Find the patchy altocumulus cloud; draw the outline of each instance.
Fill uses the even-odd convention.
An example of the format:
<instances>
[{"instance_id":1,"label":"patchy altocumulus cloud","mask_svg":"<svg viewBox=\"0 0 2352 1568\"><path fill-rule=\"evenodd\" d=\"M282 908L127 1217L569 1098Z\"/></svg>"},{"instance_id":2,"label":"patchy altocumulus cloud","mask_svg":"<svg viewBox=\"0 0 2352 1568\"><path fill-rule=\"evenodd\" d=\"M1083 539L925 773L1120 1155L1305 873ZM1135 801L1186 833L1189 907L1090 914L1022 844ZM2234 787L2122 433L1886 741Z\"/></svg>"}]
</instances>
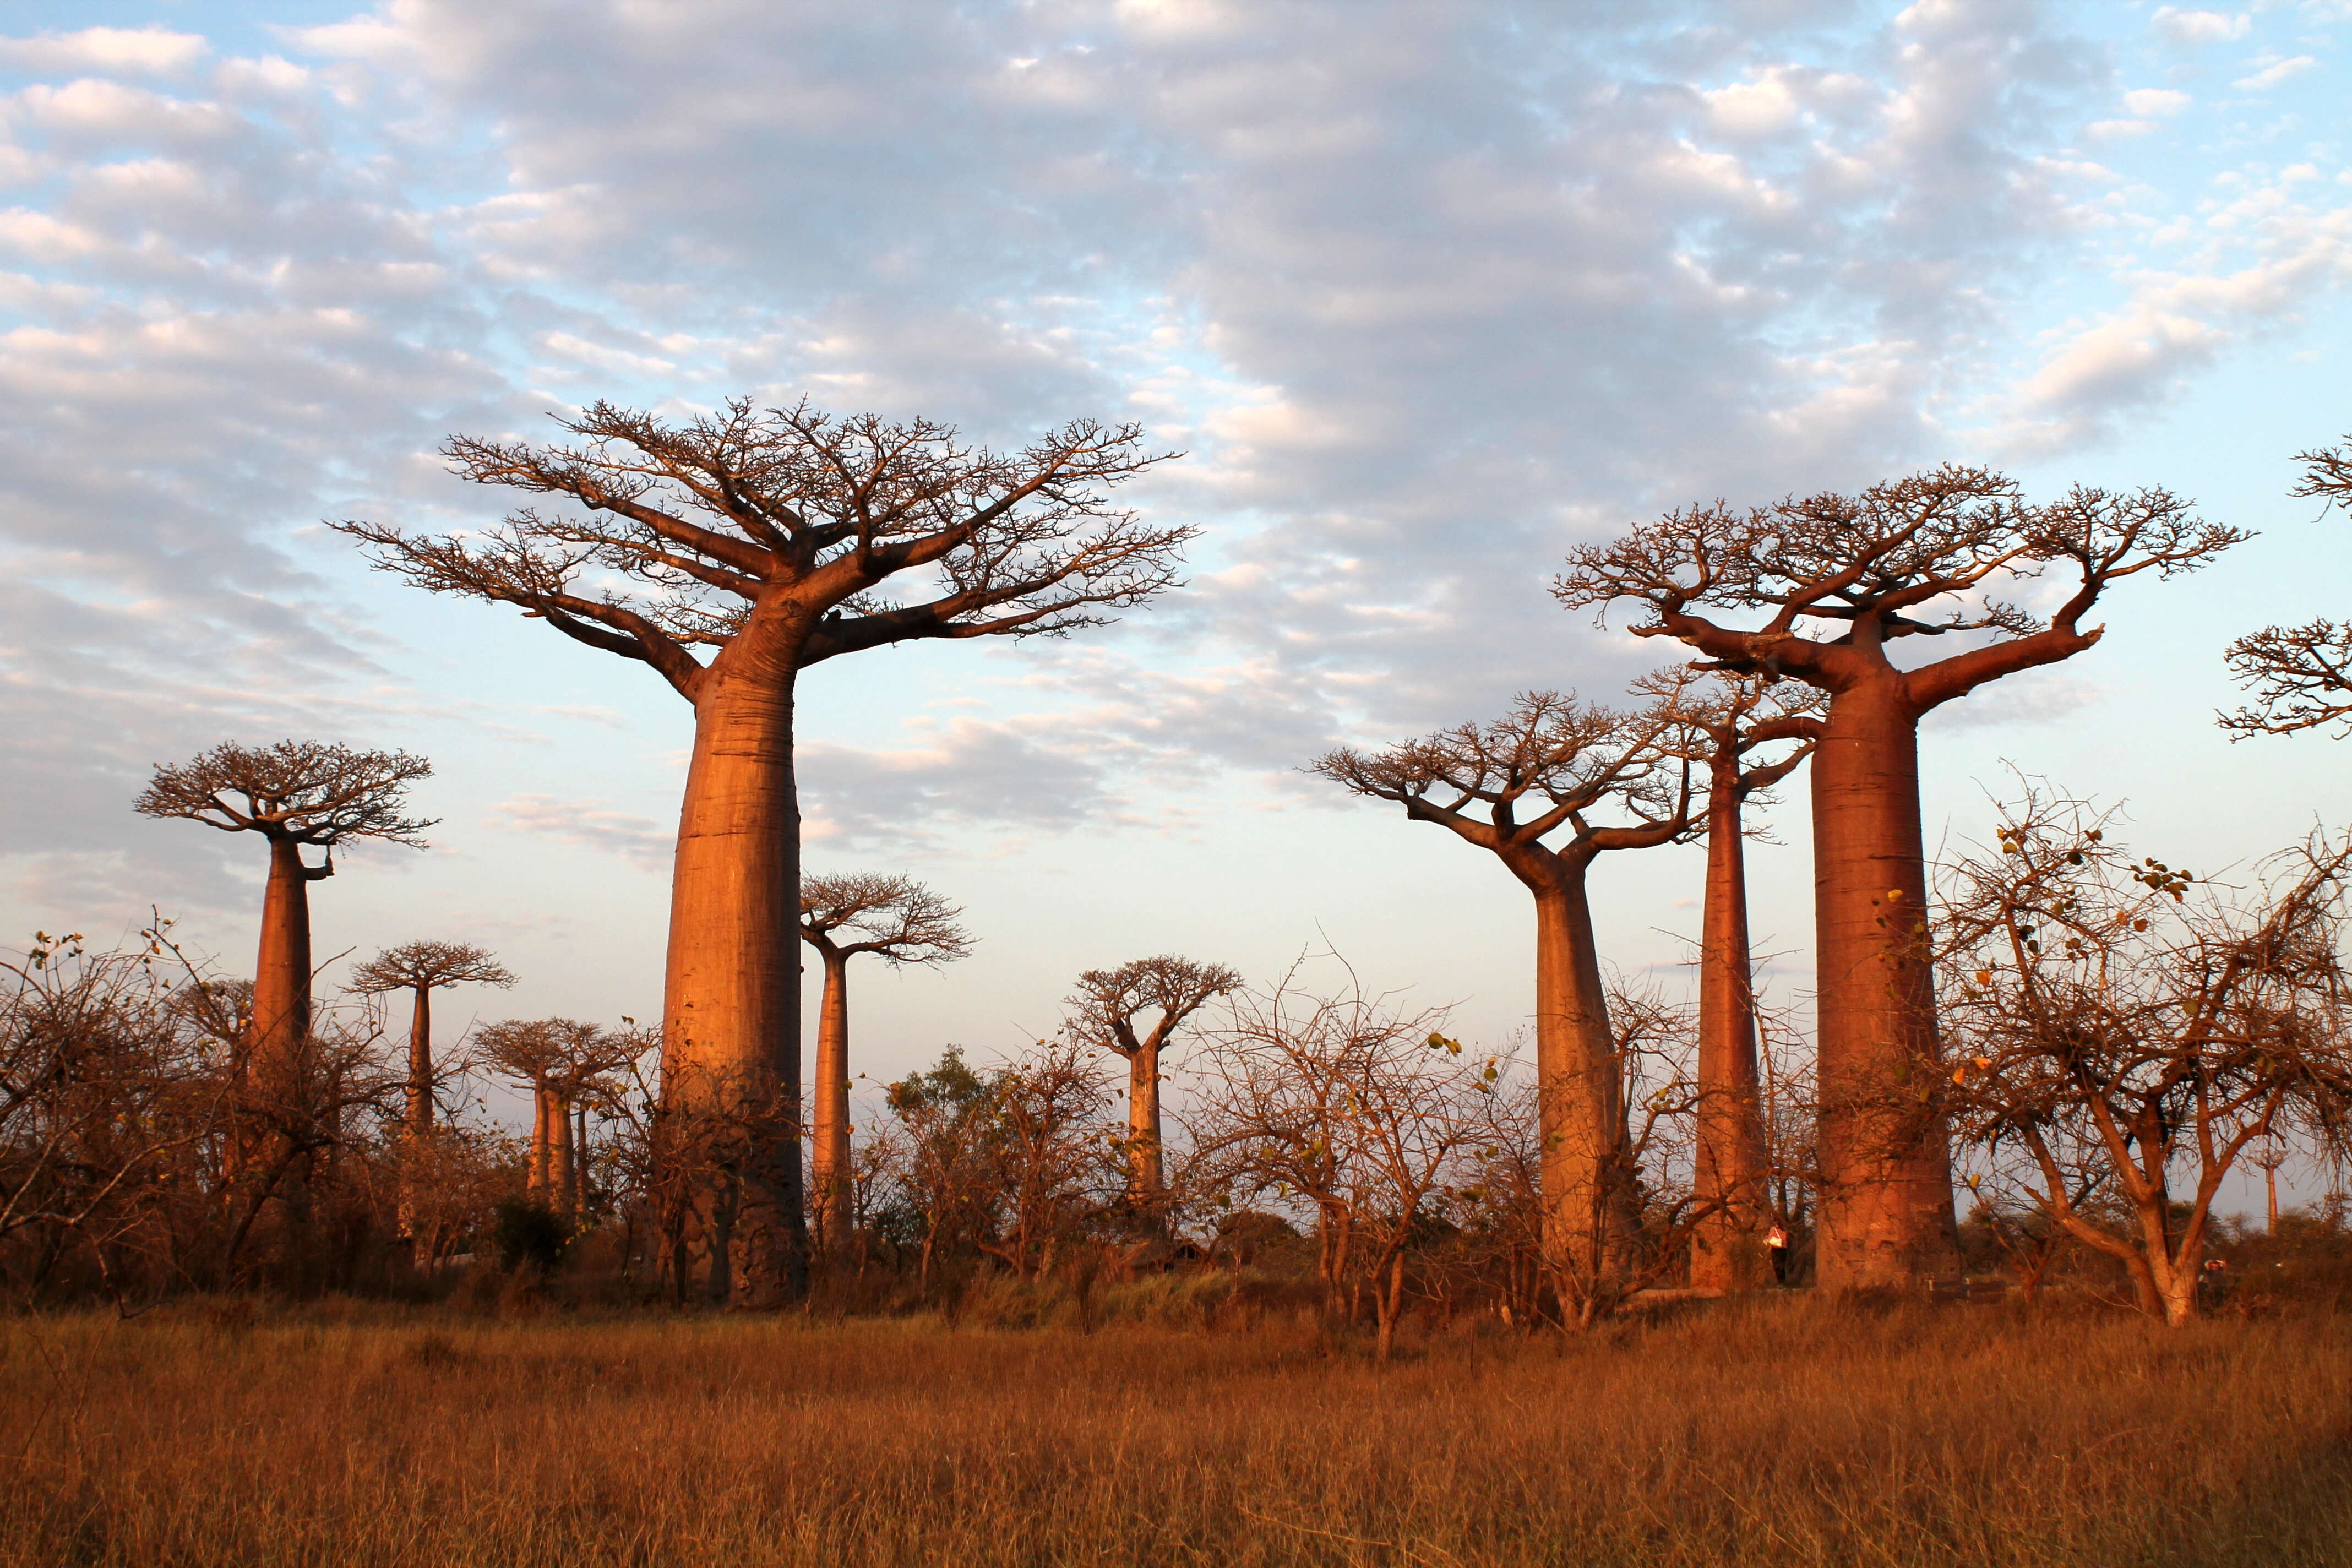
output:
<instances>
[{"instance_id":1,"label":"patchy altocumulus cloud","mask_svg":"<svg viewBox=\"0 0 2352 1568\"><path fill-rule=\"evenodd\" d=\"M497 502L459 493L430 454L446 431L534 429L544 411L602 395L688 408L738 391L945 417L1001 441L1082 412L1136 418L1190 456L1136 495L1210 525L1188 591L1111 637L1070 643L974 713L883 742L811 739L810 822L843 847L1107 820L1181 824L1165 803L1225 768L1275 779L1336 740L1391 737L1486 710L1522 686L1609 691L1657 654L1558 613L1542 588L1564 548L1664 503L1863 481L1923 459L2073 449L2346 281L2347 186L2325 151L2219 162L2213 119L2315 90L2335 57L2326 17L2154 7L2131 40L2083 37L2074 8L2016 0L1524 7L1442 0L1116 0L838 6L386 0L248 54L169 20L0 39L0 720L33 740L0 763L9 801L0 850L37 883L103 872L142 765L236 732L372 733L436 716L507 721L397 640L398 603L296 540L321 515L478 523ZM667 834L632 807L518 793L494 820L656 860ZM238 893L222 850L178 848L189 890ZM2093 276L2105 290L2052 320L2036 302L2052 280ZM2162 172L2193 144L2202 187Z\"/></svg>"}]
</instances>

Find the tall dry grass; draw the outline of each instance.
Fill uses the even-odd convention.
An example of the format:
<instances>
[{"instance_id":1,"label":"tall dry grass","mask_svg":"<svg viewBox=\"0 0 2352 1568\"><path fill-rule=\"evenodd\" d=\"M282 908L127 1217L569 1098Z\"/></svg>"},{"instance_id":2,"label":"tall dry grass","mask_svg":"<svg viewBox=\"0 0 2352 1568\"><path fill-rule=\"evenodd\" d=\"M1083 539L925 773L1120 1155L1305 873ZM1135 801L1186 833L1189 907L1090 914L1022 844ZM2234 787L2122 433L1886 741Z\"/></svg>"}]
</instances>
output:
<instances>
[{"instance_id":1,"label":"tall dry grass","mask_svg":"<svg viewBox=\"0 0 2352 1568\"><path fill-rule=\"evenodd\" d=\"M0 1324L0 1562L28 1564L2340 1564L2352 1559L2352 1342L2339 1319L2208 1324L2172 1333L2127 1320L1966 1308L1867 1313L1783 1299L1577 1337L1440 1339L1384 1369L1286 1327L1217 1336L1129 1326L1010 1332L905 1321L723 1318L485 1321L356 1307L244 1323L233 1310L190 1305L127 1322L84 1317Z\"/></svg>"}]
</instances>

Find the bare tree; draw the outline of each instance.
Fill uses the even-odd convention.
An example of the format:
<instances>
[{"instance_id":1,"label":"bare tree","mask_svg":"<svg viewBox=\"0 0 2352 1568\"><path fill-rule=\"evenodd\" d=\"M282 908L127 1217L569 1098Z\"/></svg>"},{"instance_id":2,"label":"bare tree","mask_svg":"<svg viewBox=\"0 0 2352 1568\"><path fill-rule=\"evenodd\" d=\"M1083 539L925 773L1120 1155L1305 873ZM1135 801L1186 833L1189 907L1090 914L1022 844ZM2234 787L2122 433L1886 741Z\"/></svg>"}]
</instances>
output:
<instances>
[{"instance_id":1,"label":"bare tree","mask_svg":"<svg viewBox=\"0 0 2352 1568\"><path fill-rule=\"evenodd\" d=\"M1050 1273L1058 1253L1103 1205L1110 1145L1100 1115L1108 1089L1101 1068L1075 1044L1041 1041L1034 1055L1005 1065L988 1076L983 1107L987 1178L1000 1209L995 1222L975 1237L981 1250L1001 1261L1019 1278L1039 1279Z\"/></svg>"},{"instance_id":2,"label":"bare tree","mask_svg":"<svg viewBox=\"0 0 2352 1568\"><path fill-rule=\"evenodd\" d=\"M1166 1190L1161 1090L1163 1054L1179 1028L1212 998L1232 993L1241 983L1239 974L1223 965L1205 964L1171 953L1133 961L1111 970L1090 970L1080 974L1077 992L1066 1000L1067 1037L1088 1048L1110 1052L1124 1058L1129 1068L1127 1155L1129 1202L1140 1215L1155 1215ZM1155 1010L1158 1016L1147 1027L1139 1026L1144 1014Z\"/></svg>"},{"instance_id":3,"label":"bare tree","mask_svg":"<svg viewBox=\"0 0 2352 1568\"><path fill-rule=\"evenodd\" d=\"M1718 675L1710 683L1694 684L1678 673L1638 684L1681 705L1707 772L1705 819L1708 852L1699 963L1696 1084L1699 1129L1696 1152L1695 1193L1705 1212L1692 1237L1691 1283L1699 1289L1750 1289L1764 1282L1759 1242L1769 1223L1768 1157L1759 1071L1757 1015L1746 877L1746 806L1803 763L1818 742L1825 704L1817 689L1764 676ZM1798 743L1771 761L1755 759L1756 750L1785 741Z\"/></svg>"},{"instance_id":4,"label":"bare tree","mask_svg":"<svg viewBox=\"0 0 2352 1568\"><path fill-rule=\"evenodd\" d=\"M2150 857L2136 860L2105 838L2109 818L2036 794L2005 814L1998 851L1967 855L1945 877L1941 953L1951 980L1950 1026L1961 1052L1946 1093L1962 1131L1990 1146L2022 1150L2034 1203L2079 1242L2116 1258L2128 1270L2143 1310L2175 1325L2192 1317L2213 1202L2225 1177L2252 1146L2294 1129L2336 1133L2352 1105L2352 1047L2344 1010L2347 978L2340 950L2352 880L2352 847L2319 840L2274 859L2269 875L2246 895L2233 900ZM2086 1191L2111 1191L2130 1216L2126 1227L2110 1227L2084 1205Z\"/></svg>"},{"instance_id":5,"label":"bare tree","mask_svg":"<svg viewBox=\"0 0 2352 1568\"><path fill-rule=\"evenodd\" d=\"M801 887L801 935L822 959L824 977L818 1029L811 1142L812 1210L820 1247L837 1255L850 1240L851 1208L848 1187L850 1163L848 964L853 956L875 953L895 966L933 967L960 960L970 952L973 941L957 922L962 910L935 892L904 876L862 874L803 879Z\"/></svg>"},{"instance_id":6,"label":"bare tree","mask_svg":"<svg viewBox=\"0 0 2352 1568\"><path fill-rule=\"evenodd\" d=\"M1675 637L1731 672L1792 678L1829 693L1828 715L1812 765L1820 1038L1821 1280L1832 1288L1912 1281L1957 1267L1948 1134L1931 1105L1938 1061L1917 786L1917 727L1924 715L1995 679L2081 654L2102 636L2080 621L2114 583L2147 571L2168 577L2200 565L2247 534L2195 520L2185 502L2157 488L2123 494L2079 487L2053 505L2029 506L2011 480L1984 468L1948 466L1847 495L1821 494L1741 512L1722 503L1675 511L1611 544L1575 550L1553 591L1570 608L1630 600L1649 614L1634 634ZM1991 595L2059 562L2078 580L2045 621ZM1906 669L1891 656L1901 638L1969 636L1966 649Z\"/></svg>"},{"instance_id":7,"label":"bare tree","mask_svg":"<svg viewBox=\"0 0 2352 1568\"><path fill-rule=\"evenodd\" d=\"M835 420L807 407L761 410L743 399L681 425L600 402L559 426L578 441L551 447L456 437L443 449L460 476L578 506L553 515L526 505L488 534L431 538L366 521L338 524L385 569L426 590L510 605L584 646L647 665L695 708L695 731L675 859L664 1022L665 1050L697 1070L677 1077L677 1092L715 1099L678 1109L776 1134L716 1155L704 1229L721 1208L738 1215L705 1289L745 1302L772 1302L799 1289L805 1263L795 1110L800 1071L798 965L794 962L800 838L793 745L794 692L801 670L835 657L910 639L1052 635L1100 624L1109 609L1141 604L1170 585L1190 528L1148 526L1108 501L1112 489L1163 458L1141 451L1139 427L1076 421L1010 455L968 446L931 421ZM914 585L908 600L883 595L893 577Z\"/></svg>"},{"instance_id":8,"label":"bare tree","mask_svg":"<svg viewBox=\"0 0 2352 1568\"><path fill-rule=\"evenodd\" d=\"M1402 804L1411 820L1434 823L1494 855L1534 895L1537 915L1536 1033L1547 1250L1558 1268L1576 1248L1592 1254L1578 1268L1596 1268L1633 1226L1632 1193L1622 1185L1625 1117L1586 883L1591 863L1603 852L1660 846L1685 837L1694 829L1687 725L1673 699L1630 714L1552 692L1522 694L1507 717L1484 726L1467 724L1370 755L1347 748L1326 754L1308 770L1360 795ZM1592 815L1611 807L1632 820L1604 825ZM1543 841L1564 827L1570 836L1556 847Z\"/></svg>"},{"instance_id":9,"label":"bare tree","mask_svg":"<svg viewBox=\"0 0 2352 1568\"><path fill-rule=\"evenodd\" d=\"M299 1211L311 1142L287 1121L318 1067L312 1048L312 960L308 885L333 874L332 851L339 844L373 838L422 848L421 834L434 820L405 817L407 785L432 775L428 761L405 752L362 751L326 742L284 741L258 748L224 742L180 766L159 765L134 806L143 816L196 821L223 831L257 833L269 847L270 868L265 891L250 1021L235 1068L240 1123L276 1120L287 1136L275 1152L248 1147L249 1136L238 1134L234 1160L288 1169ZM300 858L306 845L324 850L324 864L312 868Z\"/></svg>"},{"instance_id":10,"label":"bare tree","mask_svg":"<svg viewBox=\"0 0 2352 1568\"><path fill-rule=\"evenodd\" d=\"M413 994L404 1124L412 1137L428 1133L434 1120L434 1093L436 1083L432 1049L431 992L462 984L481 984L506 990L514 986L517 978L483 948L468 944L418 940L385 950L353 970L349 989L363 996L407 990Z\"/></svg>"},{"instance_id":11,"label":"bare tree","mask_svg":"<svg viewBox=\"0 0 2352 1568\"><path fill-rule=\"evenodd\" d=\"M1390 1355L1403 1297L1406 1251L1465 1152L1487 1138L1490 1093L1500 1074L1496 1059L1464 1058L1462 1045L1442 1035L1443 1009L1406 1013L1354 984L1334 994L1312 994L1298 984L1296 968L1265 991L1238 995L1231 1024L1208 1035L1202 1057L1206 1083L1189 1117L1202 1173L1244 1202L1264 1198L1308 1204L1316 1213L1320 1277L1328 1312L1335 1314L1351 1281L1370 1287L1380 1358Z\"/></svg>"},{"instance_id":12,"label":"bare tree","mask_svg":"<svg viewBox=\"0 0 2352 1568\"><path fill-rule=\"evenodd\" d=\"M2272 626L2235 641L2224 657L2235 680L2257 698L2256 704L2220 717L2220 723L2237 739L2258 733L2289 733L2335 723L2352 733L2352 622L2322 618L2297 626ZM2343 447L2315 448L2295 455L2305 469L2290 494L2352 511L2352 437Z\"/></svg>"}]
</instances>

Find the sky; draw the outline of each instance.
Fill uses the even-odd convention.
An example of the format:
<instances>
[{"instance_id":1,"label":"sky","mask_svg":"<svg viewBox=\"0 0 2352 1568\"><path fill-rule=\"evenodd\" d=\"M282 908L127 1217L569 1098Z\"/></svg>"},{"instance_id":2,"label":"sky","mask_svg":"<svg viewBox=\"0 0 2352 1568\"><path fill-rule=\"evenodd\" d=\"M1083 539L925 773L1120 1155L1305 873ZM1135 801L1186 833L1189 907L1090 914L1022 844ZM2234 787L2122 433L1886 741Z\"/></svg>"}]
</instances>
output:
<instances>
[{"instance_id":1,"label":"sky","mask_svg":"<svg viewBox=\"0 0 2352 1568\"><path fill-rule=\"evenodd\" d=\"M1488 857L1297 771L1321 751L1489 716L1530 688L1612 700L1663 650L1559 607L1545 588L1568 549L1685 502L1850 488L1946 460L1991 463L2047 499L2072 483L2167 486L2258 536L2197 577L2118 589L2095 650L1937 712L1922 742L1930 848L1984 837L2021 773L2124 808L2135 844L2208 875L2352 816L2338 741L2226 740L2224 647L2258 626L2344 613L2352 531L2287 496L2296 452L2352 433L2352 168L2347 143L2352 3L2297 0L2217 11L2097 0L1510 5L1473 0L1034 0L1033 4L349 0L53 0L0 15L0 945L60 929L111 938L161 909L227 973L249 973L263 859L252 843L129 810L147 771L224 739L320 738L429 754L430 850L355 850L311 894L322 955L431 937L491 946L522 976L514 992L454 996L456 1016L657 1016L667 868L690 714L657 678L492 607L436 600L370 571L327 520L483 528L506 502L447 475L435 449L450 433L547 437L549 416L600 397L683 416L733 396L941 419L1002 445L1078 416L1139 421L1177 460L1126 493L1141 509L1202 527L1181 592L1069 640L884 649L812 671L800 706L811 868L907 871L962 904L978 949L950 970L856 975L856 1054L881 1079L960 1043L985 1058L1051 1030L1078 971L1177 951L1269 981L1302 952L1339 951L1371 987L1456 1005L1455 1033L1502 1047L1532 1010L1526 896ZM1611 857L1594 883L1605 958L1677 984L1697 925L1699 849ZM1809 984L1808 835L1798 791L1753 852L1758 924L1788 995Z\"/></svg>"}]
</instances>

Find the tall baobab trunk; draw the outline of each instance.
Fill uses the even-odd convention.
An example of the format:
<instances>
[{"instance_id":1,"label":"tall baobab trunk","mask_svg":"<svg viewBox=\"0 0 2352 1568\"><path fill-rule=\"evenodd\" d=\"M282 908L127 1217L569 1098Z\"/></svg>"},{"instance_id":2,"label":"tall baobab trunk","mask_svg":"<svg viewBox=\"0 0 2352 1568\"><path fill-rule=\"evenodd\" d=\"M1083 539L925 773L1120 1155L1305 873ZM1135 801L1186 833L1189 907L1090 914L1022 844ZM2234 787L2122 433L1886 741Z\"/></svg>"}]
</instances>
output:
<instances>
[{"instance_id":1,"label":"tall baobab trunk","mask_svg":"<svg viewBox=\"0 0 2352 1568\"><path fill-rule=\"evenodd\" d=\"M1958 1254L1947 1131L1936 1095L1938 1074L1918 790L1916 711L1891 672L1835 693L1812 765L1818 973L1821 1194L1817 1253L1821 1281L1832 1289L1902 1284L1958 1271Z\"/></svg>"},{"instance_id":2,"label":"tall baobab trunk","mask_svg":"<svg viewBox=\"0 0 2352 1568\"><path fill-rule=\"evenodd\" d=\"M1555 862L1541 868L1546 885L1536 889L1537 934L1536 1035L1541 1126L1540 1173L1544 1247L1555 1267L1572 1266L1585 1279L1596 1281L1606 1276L1612 1256L1632 1229L1631 1197L1623 1157L1625 1122L1622 1087L1585 885L1586 864Z\"/></svg>"},{"instance_id":3,"label":"tall baobab trunk","mask_svg":"<svg viewBox=\"0 0 2352 1568\"><path fill-rule=\"evenodd\" d=\"M430 996L430 984L413 986L414 999L403 1134L409 1157L403 1161L398 1178L396 1224L399 1236L411 1239L413 1256L422 1259L426 1250L415 1245L415 1159L421 1155L423 1142L430 1135L433 1112Z\"/></svg>"},{"instance_id":4,"label":"tall baobab trunk","mask_svg":"<svg viewBox=\"0 0 2352 1568\"><path fill-rule=\"evenodd\" d=\"M675 865L665 1002L665 1070L701 1160L695 1212L705 1258L704 1298L748 1306L772 1306L798 1294L805 1286L805 1248L797 1129L799 1068L799 824L793 758L794 676L801 637L754 626L747 629L715 659L696 700L696 737L682 809Z\"/></svg>"},{"instance_id":5,"label":"tall baobab trunk","mask_svg":"<svg viewBox=\"0 0 2352 1568\"><path fill-rule=\"evenodd\" d=\"M433 1117L433 1065L431 1037L430 985L414 986L415 999L409 1052L409 1068L405 1100L405 1127L410 1137L421 1139L430 1132Z\"/></svg>"},{"instance_id":6,"label":"tall baobab trunk","mask_svg":"<svg viewBox=\"0 0 2352 1568\"><path fill-rule=\"evenodd\" d=\"M1156 1033L1139 1037L1137 1049L1127 1055L1129 1070L1128 1158L1130 1196L1149 1212L1161 1197L1165 1185L1160 1064L1161 1043Z\"/></svg>"},{"instance_id":7,"label":"tall baobab trunk","mask_svg":"<svg viewBox=\"0 0 2352 1568\"><path fill-rule=\"evenodd\" d=\"M253 1123L279 1120L290 1129L300 1121L311 1031L311 937L307 886L331 874L331 867L311 868L303 865L297 841L273 837L256 964L255 990L246 1052L244 1125L234 1137L239 1166L277 1173L275 1193L283 1201L288 1224L299 1232L310 1223L310 1155L290 1131L269 1132Z\"/></svg>"},{"instance_id":8,"label":"tall baobab trunk","mask_svg":"<svg viewBox=\"0 0 2352 1568\"><path fill-rule=\"evenodd\" d=\"M829 951L823 955L824 977L817 1037L811 1159L812 1197L818 1243L826 1253L837 1258L848 1248L852 1238L848 1041L846 976L849 953Z\"/></svg>"},{"instance_id":9,"label":"tall baobab trunk","mask_svg":"<svg viewBox=\"0 0 2352 1568\"><path fill-rule=\"evenodd\" d=\"M257 1091L265 1097L289 1095L295 1091L310 1030L312 963L308 884L328 873L303 866L298 843L287 838L271 839L271 866L265 891L247 1049L247 1065Z\"/></svg>"},{"instance_id":10,"label":"tall baobab trunk","mask_svg":"<svg viewBox=\"0 0 2352 1568\"><path fill-rule=\"evenodd\" d=\"M1697 1073L1700 1104L1695 1183L1699 1202L1719 1205L1694 1231L1691 1283L1701 1289L1742 1290L1762 1284L1763 1263L1758 1236L1766 1206L1768 1165L1761 1116L1743 835L1741 763L1735 749L1724 747L1711 758L1700 968Z\"/></svg>"},{"instance_id":11,"label":"tall baobab trunk","mask_svg":"<svg viewBox=\"0 0 2352 1568\"><path fill-rule=\"evenodd\" d=\"M534 1083L532 1089L533 1116L527 1178L526 1194L531 1201L551 1207L552 1093L547 1082L542 1079Z\"/></svg>"},{"instance_id":12,"label":"tall baobab trunk","mask_svg":"<svg viewBox=\"0 0 2352 1568\"><path fill-rule=\"evenodd\" d=\"M572 1108L562 1091L551 1089L549 1095L552 1140L550 1154L550 1207L568 1220L576 1217L578 1207L578 1177Z\"/></svg>"}]
</instances>

